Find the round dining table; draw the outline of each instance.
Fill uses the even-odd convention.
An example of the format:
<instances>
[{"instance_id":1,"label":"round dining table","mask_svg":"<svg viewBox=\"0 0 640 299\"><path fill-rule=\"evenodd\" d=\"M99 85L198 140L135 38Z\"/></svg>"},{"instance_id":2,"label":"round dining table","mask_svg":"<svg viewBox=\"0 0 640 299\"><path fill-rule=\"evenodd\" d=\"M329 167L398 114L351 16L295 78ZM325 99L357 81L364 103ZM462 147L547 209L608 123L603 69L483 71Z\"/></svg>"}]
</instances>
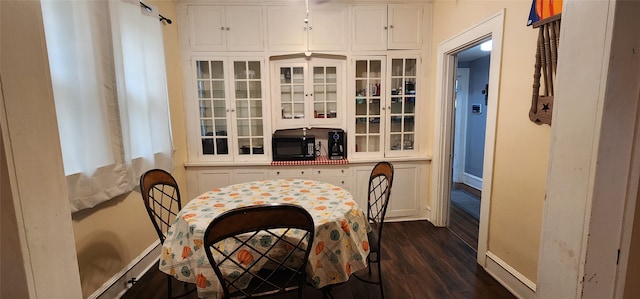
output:
<instances>
[{"instance_id":1,"label":"round dining table","mask_svg":"<svg viewBox=\"0 0 640 299\"><path fill-rule=\"evenodd\" d=\"M314 287L319 288L347 281L351 273L367 268L366 258L369 253L367 234L368 225L364 211L357 205L352 196L347 190L329 183L298 179L276 179L247 182L214 189L198 196L187 203L178 214L175 221L171 226L164 241L159 262L159 269L181 281L196 283L199 298L221 298L223 293L219 282L207 258L203 245L204 232L211 221L223 212L239 207L276 203L288 203L304 207L313 216L315 227L315 234L307 267L307 276Z\"/></svg>"}]
</instances>

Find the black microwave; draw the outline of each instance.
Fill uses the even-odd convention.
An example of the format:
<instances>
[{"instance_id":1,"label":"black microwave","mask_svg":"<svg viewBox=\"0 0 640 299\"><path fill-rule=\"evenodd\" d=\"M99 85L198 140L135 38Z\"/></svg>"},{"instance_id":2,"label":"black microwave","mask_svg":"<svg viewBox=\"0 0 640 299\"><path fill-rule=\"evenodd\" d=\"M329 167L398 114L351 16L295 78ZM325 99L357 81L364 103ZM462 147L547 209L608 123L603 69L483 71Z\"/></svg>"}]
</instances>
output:
<instances>
[{"instance_id":1,"label":"black microwave","mask_svg":"<svg viewBox=\"0 0 640 299\"><path fill-rule=\"evenodd\" d=\"M288 161L311 160L315 160L316 156L315 143L315 138L313 135L301 136L278 136L274 135L272 139L272 152L274 161Z\"/></svg>"}]
</instances>

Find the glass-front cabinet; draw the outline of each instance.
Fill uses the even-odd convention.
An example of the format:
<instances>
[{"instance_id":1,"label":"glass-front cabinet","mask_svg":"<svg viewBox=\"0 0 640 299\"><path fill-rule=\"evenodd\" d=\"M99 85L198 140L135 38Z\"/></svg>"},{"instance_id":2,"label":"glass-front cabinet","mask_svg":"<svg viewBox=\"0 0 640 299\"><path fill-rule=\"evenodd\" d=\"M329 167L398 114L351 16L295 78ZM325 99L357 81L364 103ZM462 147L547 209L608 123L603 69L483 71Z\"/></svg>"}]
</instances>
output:
<instances>
[{"instance_id":1,"label":"glass-front cabinet","mask_svg":"<svg viewBox=\"0 0 640 299\"><path fill-rule=\"evenodd\" d=\"M354 92L349 104L354 112L350 121L349 129L352 133L350 137L350 143L354 144L354 157L364 158L369 157L378 157L405 156L414 154L416 139L416 112L418 61L417 57L403 58L393 58L382 56L355 57L353 61L354 76L353 80Z\"/></svg>"},{"instance_id":2,"label":"glass-front cabinet","mask_svg":"<svg viewBox=\"0 0 640 299\"><path fill-rule=\"evenodd\" d=\"M233 59L229 58L213 59L205 59L197 58L193 61L196 83L196 96L198 111L199 136L201 146L198 151L198 155L202 160L233 161L267 160L268 151L266 145L269 130L265 128L266 105L263 78L264 63L262 59Z\"/></svg>"},{"instance_id":3,"label":"glass-front cabinet","mask_svg":"<svg viewBox=\"0 0 640 299\"><path fill-rule=\"evenodd\" d=\"M343 61L315 59L308 61L278 61L273 63L273 73L272 84L274 88L273 97L275 102L273 116L276 129L294 128L320 126L327 126L342 127L345 116L342 109L343 101L342 83L344 70Z\"/></svg>"}]
</instances>

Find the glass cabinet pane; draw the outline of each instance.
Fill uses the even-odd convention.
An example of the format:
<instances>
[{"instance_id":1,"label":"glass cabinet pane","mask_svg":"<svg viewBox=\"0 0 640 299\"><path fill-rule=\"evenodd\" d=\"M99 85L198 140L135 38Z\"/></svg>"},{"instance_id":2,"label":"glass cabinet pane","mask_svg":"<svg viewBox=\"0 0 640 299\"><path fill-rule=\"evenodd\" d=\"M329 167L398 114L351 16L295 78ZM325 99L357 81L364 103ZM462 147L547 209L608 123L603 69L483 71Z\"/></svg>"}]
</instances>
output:
<instances>
[{"instance_id":1,"label":"glass cabinet pane","mask_svg":"<svg viewBox=\"0 0 640 299\"><path fill-rule=\"evenodd\" d=\"M392 151L409 150L413 150L415 141L415 113L416 101L417 63L417 59L413 58L399 58L391 60L391 83L389 119L389 144L388 148Z\"/></svg>"},{"instance_id":2,"label":"glass cabinet pane","mask_svg":"<svg viewBox=\"0 0 640 299\"><path fill-rule=\"evenodd\" d=\"M314 118L335 118L339 117L337 114L337 102L338 98L337 93L337 68L332 66L313 66L313 110Z\"/></svg>"},{"instance_id":3,"label":"glass cabinet pane","mask_svg":"<svg viewBox=\"0 0 640 299\"><path fill-rule=\"evenodd\" d=\"M199 108L200 128L201 132L202 152L205 155L228 154L227 123L227 105L225 85L224 66L223 61L217 60L200 60L195 62L197 82L197 95Z\"/></svg>"},{"instance_id":4,"label":"glass cabinet pane","mask_svg":"<svg viewBox=\"0 0 640 299\"><path fill-rule=\"evenodd\" d=\"M381 138L380 117L383 107L381 94L382 90L382 60L378 59L363 59L355 61L355 93L352 104L355 105L355 151L364 153L367 152L380 152L383 138Z\"/></svg>"},{"instance_id":5,"label":"glass cabinet pane","mask_svg":"<svg viewBox=\"0 0 640 299\"><path fill-rule=\"evenodd\" d=\"M263 108L262 61L252 61L225 59L199 60L195 62L196 81L196 101L199 109L198 114L201 133L200 136L203 155L213 157L222 157L226 160L248 155L264 155L264 118Z\"/></svg>"},{"instance_id":6,"label":"glass cabinet pane","mask_svg":"<svg viewBox=\"0 0 640 299\"><path fill-rule=\"evenodd\" d=\"M280 91L281 115L282 119L304 118L305 114L304 103L305 94L304 93L304 80L303 67L280 67Z\"/></svg>"},{"instance_id":7,"label":"glass cabinet pane","mask_svg":"<svg viewBox=\"0 0 640 299\"><path fill-rule=\"evenodd\" d=\"M234 80L236 92L235 103L235 111L237 142L237 154L241 156L260 155L264 155L264 138L263 124L264 122L262 108L262 81L261 61L234 61ZM291 82L291 70L282 70L281 75L281 80ZM282 92L291 100L291 86L288 84L288 90Z\"/></svg>"}]
</instances>

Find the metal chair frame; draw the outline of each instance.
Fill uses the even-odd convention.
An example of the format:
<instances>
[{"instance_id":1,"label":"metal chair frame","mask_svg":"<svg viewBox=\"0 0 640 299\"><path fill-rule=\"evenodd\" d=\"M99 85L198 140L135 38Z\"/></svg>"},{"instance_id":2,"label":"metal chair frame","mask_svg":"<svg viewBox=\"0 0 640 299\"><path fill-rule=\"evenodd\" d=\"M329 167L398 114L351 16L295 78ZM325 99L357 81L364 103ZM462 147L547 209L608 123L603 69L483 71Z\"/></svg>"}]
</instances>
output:
<instances>
[{"instance_id":1,"label":"metal chair frame","mask_svg":"<svg viewBox=\"0 0 640 299\"><path fill-rule=\"evenodd\" d=\"M306 283L306 269L315 234L315 229L312 216L301 206L286 204L273 204L242 207L230 210L218 216L210 223L205 232L204 239L204 246L207 257L215 272L224 293L224 298L240 297L245 298L259 297L298 290L298 298L302 298L303 289ZM230 239L242 245L234 249L225 248L221 250L214 244ZM221 269L230 266L238 269L237 275L227 276L223 275ZM291 230L303 231L303 237L298 240L287 236ZM270 266L257 269L258 262L265 260ZM282 250L283 246L287 249L286 254L274 254L278 249ZM241 254L251 253L251 259L240 259ZM244 288L247 278L250 278L250 283ZM218 259L214 258L214 252L220 255ZM268 237L269 241L265 241L264 237ZM298 258L303 255L302 261ZM260 242L265 242L259 247Z\"/></svg>"},{"instance_id":2,"label":"metal chair frame","mask_svg":"<svg viewBox=\"0 0 640 299\"><path fill-rule=\"evenodd\" d=\"M161 169L152 169L141 175L139 184L142 197L147 211L153 225L157 233L161 244L163 244L165 240L167 232L174 221L178 212L182 209L180 194L177 182L173 176L167 172ZM172 296L172 276L167 274L168 294L168 298L178 298L183 297L194 292L197 289L188 290L184 293L176 296ZM187 282L184 287L187 288Z\"/></svg>"},{"instance_id":3,"label":"metal chair frame","mask_svg":"<svg viewBox=\"0 0 640 299\"><path fill-rule=\"evenodd\" d=\"M367 258L369 278L367 278L354 274L357 279L367 283L379 285L381 298L384 298L382 275L381 268L381 250L382 230L390 196L394 173L393 165L388 162L384 161L376 164L372 170L370 175L368 187L367 210L367 216L371 229L368 233L370 248L370 252ZM373 281L371 269L372 263L377 264L377 279Z\"/></svg>"}]
</instances>

